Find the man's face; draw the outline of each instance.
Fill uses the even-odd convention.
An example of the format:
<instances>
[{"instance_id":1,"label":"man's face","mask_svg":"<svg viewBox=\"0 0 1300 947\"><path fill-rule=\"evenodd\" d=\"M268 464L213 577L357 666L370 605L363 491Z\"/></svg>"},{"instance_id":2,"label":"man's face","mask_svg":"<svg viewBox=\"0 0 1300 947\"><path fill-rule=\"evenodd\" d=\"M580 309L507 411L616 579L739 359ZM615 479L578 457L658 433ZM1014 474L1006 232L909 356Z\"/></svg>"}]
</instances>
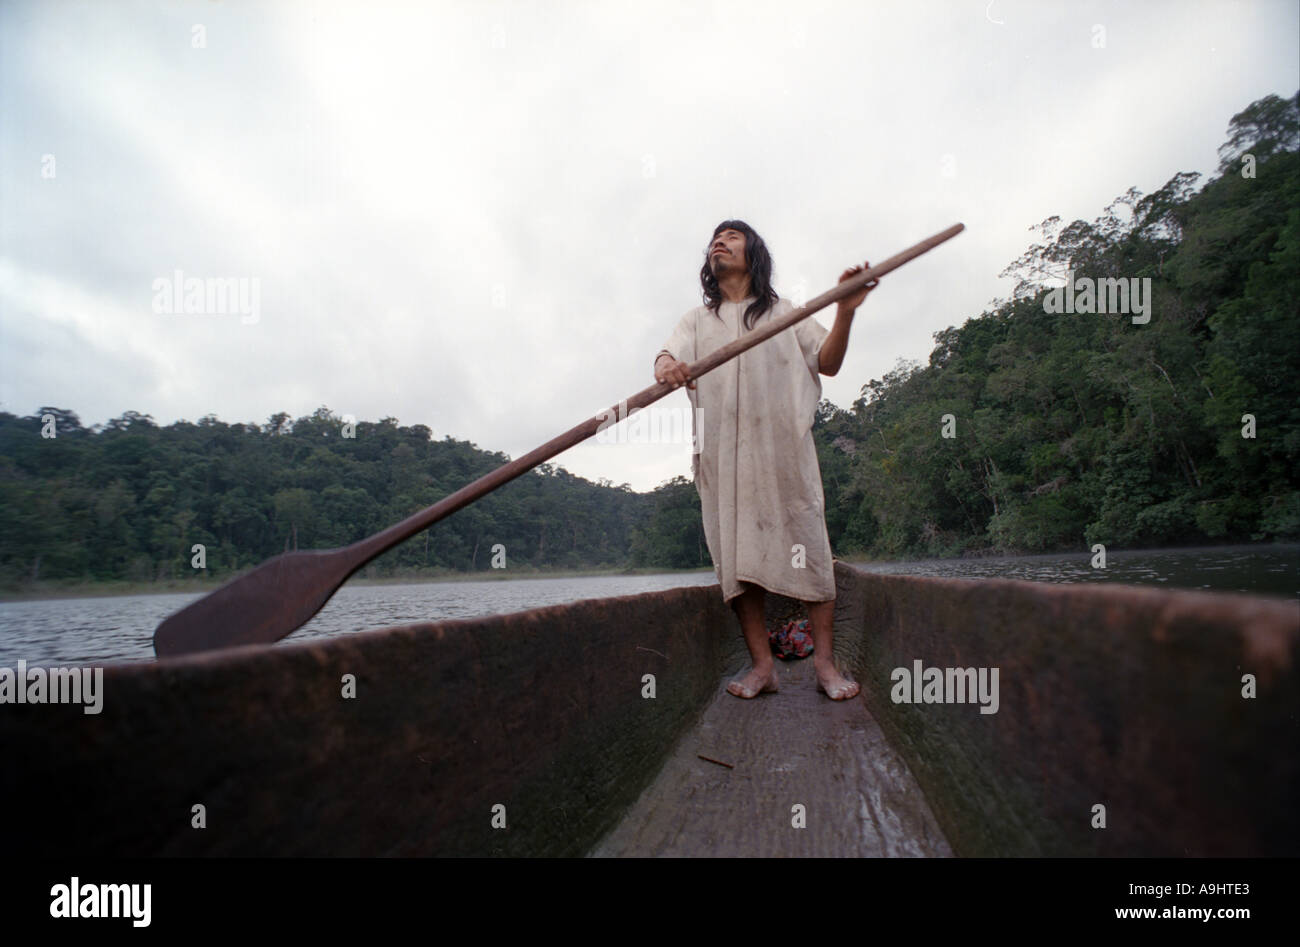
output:
<instances>
[{"instance_id":1,"label":"man's face","mask_svg":"<svg viewBox=\"0 0 1300 947\"><path fill-rule=\"evenodd\" d=\"M709 262L714 275L718 276L735 271L746 272L747 268L745 257L746 238L742 232L732 229L727 229L718 233L712 240L709 246Z\"/></svg>"}]
</instances>

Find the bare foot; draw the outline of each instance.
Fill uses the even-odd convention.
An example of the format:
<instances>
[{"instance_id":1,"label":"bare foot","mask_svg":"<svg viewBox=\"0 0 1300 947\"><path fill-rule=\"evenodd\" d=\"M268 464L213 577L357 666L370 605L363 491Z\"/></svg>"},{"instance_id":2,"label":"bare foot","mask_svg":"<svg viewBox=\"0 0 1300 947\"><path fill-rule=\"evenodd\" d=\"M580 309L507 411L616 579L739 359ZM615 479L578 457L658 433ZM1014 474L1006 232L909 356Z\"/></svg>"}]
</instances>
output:
<instances>
[{"instance_id":1,"label":"bare foot","mask_svg":"<svg viewBox=\"0 0 1300 947\"><path fill-rule=\"evenodd\" d=\"M764 692L776 692L778 688L778 681L774 665L765 670L751 669L747 674L730 682L727 686L727 690L730 694L745 699L751 699Z\"/></svg>"},{"instance_id":2,"label":"bare foot","mask_svg":"<svg viewBox=\"0 0 1300 947\"><path fill-rule=\"evenodd\" d=\"M831 666L816 668L817 684L817 689L825 694L833 700L847 700L857 696L860 691L859 683L850 680L841 674L832 664Z\"/></svg>"}]
</instances>

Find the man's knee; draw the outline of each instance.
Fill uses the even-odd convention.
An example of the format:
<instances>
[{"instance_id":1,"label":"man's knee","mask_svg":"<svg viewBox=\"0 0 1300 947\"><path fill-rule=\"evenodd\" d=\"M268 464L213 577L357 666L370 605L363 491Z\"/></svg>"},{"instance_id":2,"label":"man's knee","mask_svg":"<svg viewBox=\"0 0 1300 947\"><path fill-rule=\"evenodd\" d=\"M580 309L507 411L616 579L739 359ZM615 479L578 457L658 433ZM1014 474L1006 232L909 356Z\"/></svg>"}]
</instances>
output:
<instances>
[{"instance_id":1,"label":"man's knee","mask_svg":"<svg viewBox=\"0 0 1300 947\"><path fill-rule=\"evenodd\" d=\"M741 581L742 592L731 599L728 603L733 609L738 611L743 608L752 608L757 605L761 606L764 600L765 589L753 583Z\"/></svg>"}]
</instances>

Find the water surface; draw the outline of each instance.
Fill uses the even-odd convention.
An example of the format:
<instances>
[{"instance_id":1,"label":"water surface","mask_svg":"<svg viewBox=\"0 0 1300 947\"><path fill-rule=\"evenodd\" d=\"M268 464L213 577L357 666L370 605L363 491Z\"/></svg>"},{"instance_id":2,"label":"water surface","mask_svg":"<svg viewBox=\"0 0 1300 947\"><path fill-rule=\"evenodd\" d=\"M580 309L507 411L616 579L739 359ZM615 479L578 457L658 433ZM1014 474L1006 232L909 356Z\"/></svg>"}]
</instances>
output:
<instances>
[{"instance_id":1,"label":"water surface","mask_svg":"<svg viewBox=\"0 0 1300 947\"><path fill-rule=\"evenodd\" d=\"M1239 592L1300 598L1300 544L1109 552L1105 569L1094 569L1088 554L853 564L870 572L974 579L1007 578L1049 582L1103 582ZM293 634L287 641L340 635L388 625L504 613L592 598L634 594L682 586L715 584L713 571L648 575L571 577L344 586L311 622ZM193 594L160 594L0 602L0 666L14 667L19 659L42 665L78 665L153 660L151 635L163 618L199 597Z\"/></svg>"}]
</instances>

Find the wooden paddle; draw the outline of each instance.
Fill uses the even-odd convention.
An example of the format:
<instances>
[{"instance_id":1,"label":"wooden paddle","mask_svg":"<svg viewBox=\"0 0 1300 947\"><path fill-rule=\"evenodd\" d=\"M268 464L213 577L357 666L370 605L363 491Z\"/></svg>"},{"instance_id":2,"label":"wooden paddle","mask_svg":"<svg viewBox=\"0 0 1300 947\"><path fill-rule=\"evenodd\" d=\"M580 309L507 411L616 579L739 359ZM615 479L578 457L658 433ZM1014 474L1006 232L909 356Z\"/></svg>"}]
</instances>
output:
<instances>
[{"instance_id":1,"label":"wooden paddle","mask_svg":"<svg viewBox=\"0 0 1300 947\"><path fill-rule=\"evenodd\" d=\"M308 621L353 573L384 552L518 476L674 391L672 383L658 383L575 427L382 532L340 549L289 552L275 557L163 620L154 633L154 648L159 658L249 644L268 644L285 637ZM687 368L693 380L740 354L958 234L965 226L959 223L841 283L792 312L712 352Z\"/></svg>"}]
</instances>

